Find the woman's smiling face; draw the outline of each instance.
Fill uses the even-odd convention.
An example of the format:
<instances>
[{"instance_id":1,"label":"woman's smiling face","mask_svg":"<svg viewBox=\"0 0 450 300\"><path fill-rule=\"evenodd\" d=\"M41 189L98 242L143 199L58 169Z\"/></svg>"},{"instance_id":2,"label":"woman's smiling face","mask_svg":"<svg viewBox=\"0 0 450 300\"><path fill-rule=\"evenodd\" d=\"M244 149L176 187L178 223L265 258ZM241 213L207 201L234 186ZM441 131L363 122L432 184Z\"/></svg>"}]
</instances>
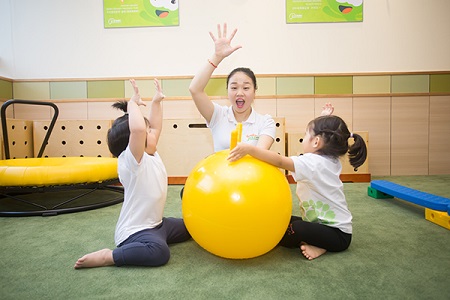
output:
<instances>
[{"instance_id":1,"label":"woman's smiling face","mask_svg":"<svg viewBox=\"0 0 450 300\"><path fill-rule=\"evenodd\" d=\"M230 77L227 90L228 90L228 97L235 113L243 113L250 109L252 104L255 97L255 89L254 84L252 80L249 76L242 72L237 72Z\"/></svg>"}]
</instances>

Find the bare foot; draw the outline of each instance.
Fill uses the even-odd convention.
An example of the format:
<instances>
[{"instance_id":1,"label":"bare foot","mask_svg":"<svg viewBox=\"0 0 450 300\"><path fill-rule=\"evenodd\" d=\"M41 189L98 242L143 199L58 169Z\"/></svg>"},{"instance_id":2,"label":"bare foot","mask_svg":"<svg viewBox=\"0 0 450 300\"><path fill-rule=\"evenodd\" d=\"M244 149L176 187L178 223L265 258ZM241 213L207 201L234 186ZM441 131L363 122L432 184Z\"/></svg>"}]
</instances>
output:
<instances>
[{"instance_id":1,"label":"bare foot","mask_svg":"<svg viewBox=\"0 0 450 300\"><path fill-rule=\"evenodd\" d=\"M300 247L301 250L303 255L309 260L312 260L320 256L325 253L326 253L326 250L325 249L310 245L306 244L302 244Z\"/></svg>"},{"instance_id":2,"label":"bare foot","mask_svg":"<svg viewBox=\"0 0 450 300\"><path fill-rule=\"evenodd\" d=\"M74 266L75 269L85 268L98 267L114 265L113 257L112 254L112 250L108 249L103 249L98 251L87 254L82 257L78 259Z\"/></svg>"}]
</instances>

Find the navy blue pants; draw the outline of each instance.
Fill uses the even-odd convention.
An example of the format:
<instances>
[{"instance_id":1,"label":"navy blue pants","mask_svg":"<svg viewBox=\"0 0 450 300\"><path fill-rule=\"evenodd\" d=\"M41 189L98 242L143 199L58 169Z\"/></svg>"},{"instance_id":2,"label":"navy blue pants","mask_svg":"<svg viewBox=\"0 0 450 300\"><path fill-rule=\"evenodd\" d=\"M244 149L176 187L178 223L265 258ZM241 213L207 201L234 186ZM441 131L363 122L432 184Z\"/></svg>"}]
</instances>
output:
<instances>
[{"instance_id":1,"label":"navy blue pants","mask_svg":"<svg viewBox=\"0 0 450 300\"><path fill-rule=\"evenodd\" d=\"M300 247L301 243L305 243L311 245L324 249L331 252L338 252L346 250L349 246L351 242L352 235L343 232L339 229L322 224L303 221L301 217L296 216L292 216L287 230L279 245L290 248L296 248Z\"/></svg>"},{"instance_id":2,"label":"navy blue pants","mask_svg":"<svg viewBox=\"0 0 450 300\"><path fill-rule=\"evenodd\" d=\"M116 266L132 265L135 266L148 266L155 267L164 265L169 261L170 255L169 244L184 242L190 239L191 237L186 228L183 219L177 218L163 218L162 223L156 227L151 229L146 229L135 233L130 236L115 249L113 251L113 259Z\"/></svg>"}]
</instances>

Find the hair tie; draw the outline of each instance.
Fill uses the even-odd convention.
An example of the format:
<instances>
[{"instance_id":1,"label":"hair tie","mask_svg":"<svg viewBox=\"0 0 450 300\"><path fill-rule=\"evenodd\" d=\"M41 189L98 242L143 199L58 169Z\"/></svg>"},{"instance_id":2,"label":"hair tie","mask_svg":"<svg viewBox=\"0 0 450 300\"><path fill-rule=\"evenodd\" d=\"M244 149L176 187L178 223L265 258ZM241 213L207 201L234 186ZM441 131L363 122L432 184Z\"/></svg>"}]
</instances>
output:
<instances>
[{"instance_id":1,"label":"hair tie","mask_svg":"<svg viewBox=\"0 0 450 300\"><path fill-rule=\"evenodd\" d=\"M353 138L353 133L350 133L350 138Z\"/></svg>"}]
</instances>

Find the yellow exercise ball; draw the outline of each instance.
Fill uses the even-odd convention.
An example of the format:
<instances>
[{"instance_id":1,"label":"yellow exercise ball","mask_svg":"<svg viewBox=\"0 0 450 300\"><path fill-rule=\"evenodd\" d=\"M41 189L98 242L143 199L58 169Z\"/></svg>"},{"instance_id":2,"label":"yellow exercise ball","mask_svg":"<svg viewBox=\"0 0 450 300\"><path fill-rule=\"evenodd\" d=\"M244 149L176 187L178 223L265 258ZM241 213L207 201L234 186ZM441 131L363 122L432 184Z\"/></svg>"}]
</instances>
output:
<instances>
[{"instance_id":1,"label":"yellow exercise ball","mask_svg":"<svg viewBox=\"0 0 450 300\"><path fill-rule=\"evenodd\" d=\"M287 228L292 211L292 201L290 187L285 176L278 168L254 158L248 155L235 162L228 162L229 150L224 150L209 156L197 164L188 177L185 185L182 202L182 212L186 227L195 241L207 251L221 257L233 259L243 259L257 257L270 251L279 243Z\"/></svg>"}]
</instances>

